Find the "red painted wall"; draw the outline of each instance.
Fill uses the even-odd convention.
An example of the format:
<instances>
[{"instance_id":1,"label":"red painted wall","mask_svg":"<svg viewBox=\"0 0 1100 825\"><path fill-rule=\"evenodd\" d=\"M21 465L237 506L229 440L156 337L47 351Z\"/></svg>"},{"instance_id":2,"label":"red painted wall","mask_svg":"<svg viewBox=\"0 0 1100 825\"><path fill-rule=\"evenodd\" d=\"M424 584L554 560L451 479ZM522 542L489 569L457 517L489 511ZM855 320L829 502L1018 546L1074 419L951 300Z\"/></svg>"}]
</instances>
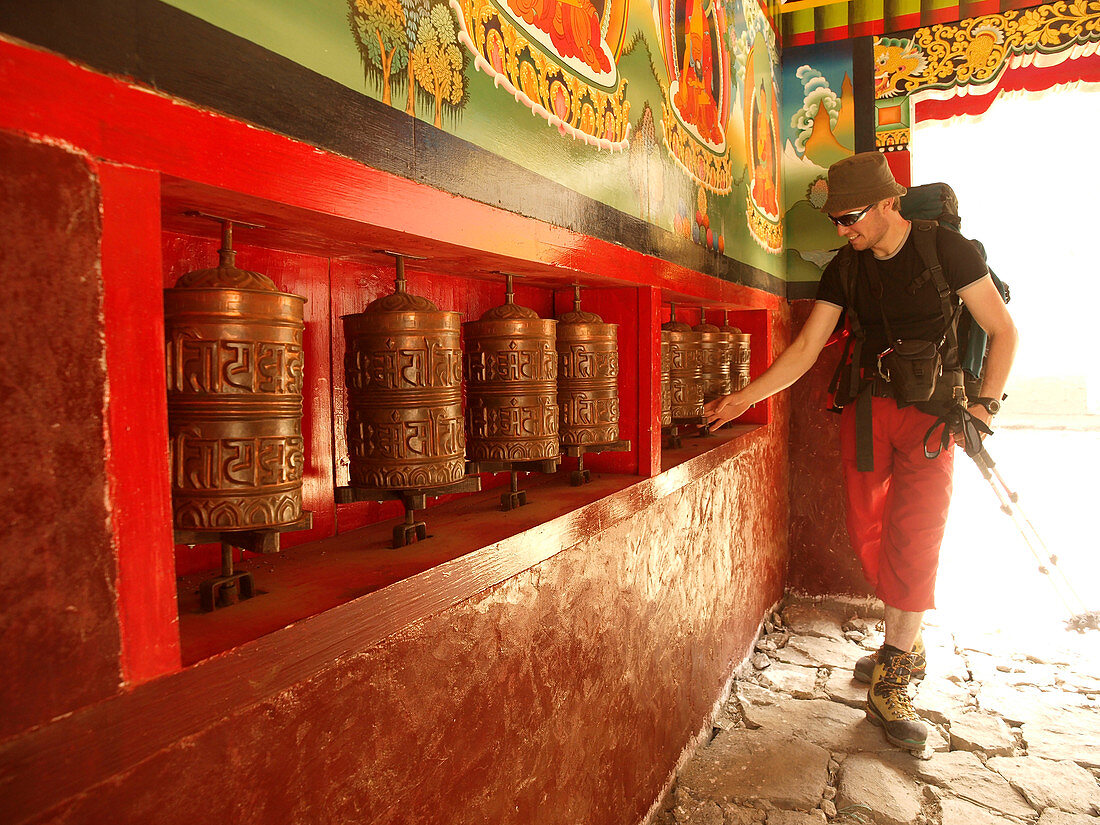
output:
<instances>
[{"instance_id":1,"label":"red painted wall","mask_svg":"<svg viewBox=\"0 0 1100 825\"><path fill-rule=\"evenodd\" d=\"M462 239L482 245L463 254L484 270L500 259L550 269L593 264L637 297L638 320L656 330L661 289L768 313L777 352L790 340L787 309L778 299L560 230L374 174L338 158L92 74L56 58L0 41L0 173L5 305L15 329L3 351L5 423L12 433L5 498L14 528L3 543L3 719L0 729L0 822L189 822L216 817L230 822L636 823L654 802L684 746L704 725L733 667L749 650L763 612L781 596L787 563L788 400L776 398L769 423L731 443L716 459L701 458L649 479L660 458L652 432L639 433L638 482L605 506L558 552L478 588L488 555L520 558L540 544L562 541L556 526L530 531L329 611L180 670L168 505L161 288L187 269L210 264L213 244L157 222L167 171L190 171L213 186L235 185L348 220L348 237L385 231L390 207L364 195L383 185L410 220L420 220L407 196L444 201L459 216L429 239L443 249ZM286 288L307 295L307 336L317 353L333 346L336 317L362 303L362 292L328 285L384 276L375 268L310 252L305 234L294 253L243 244L239 263L261 269ZM311 367L305 427L311 438L307 487L318 535L346 529L330 500L334 474L333 358ZM499 302L499 291L462 289L447 276L423 286L442 302L465 300L471 313ZM637 341L638 406L654 413L655 338ZM554 295L532 288L516 298L549 314ZM218 138L238 148L230 163L210 150ZM321 183L335 180L348 188L336 206ZM475 582L460 598L438 595L457 592L454 579ZM476 219L477 237L464 236L460 222ZM43 145L20 131L70 147ZM395 619L375 612L390 603Z\"/></svg>"},{"instance_id":2,"label":"red painted wall","mask_svg":"<svg viewBox=\"0 0 1100 825\"><path fill-rule=\"evenodd\" d=\"M197 721L193 735L171 744L123 774L62 803L44 822L193 823L196 819L264 823L368 822L452 825L483 823L635 825L654 801L686 742L704 725L729 671L749 650L761 612L780 595L784 570L783 499L782 445L775 433L753 434L737 458L620 524L473 598L348 659L331 662L274 697L225 709L227 715ZM237 674L239 679L263 679L262 672Z\"/></svg>"},{"instance_id":3,"label":"red painted wall","mask_svg":"<svg viewBox=\"0 0 1100 825\"><path fill-rule=\"evenodd\" d=\"M845 523L844 482L839 449L839 415L827 411L830 404L828 388L840 356L840 343L825 349L813 368L790 389L790 542L791 554L788 586L792 591L814 595L836 594L871 595L849 542ZM813 301L799 300L791 303L792 336L797 335L812 309Z\"/></svg>"},{"instance_id":4,"label":"red painted wall","mask_svg":"<svg viewBox=\"0 0 1100 825\"><path fill-rule=\"evenodd\" d=\"M0 303L5 309L6 327L0 353L0 414L4 435L3 481L0 485L0 507L4 514L0 592L4 593L0 621L0 739L115 693L120 679L120 644L115 592L117 570L107 505L105 390L102 297L99 275L100 191L87 160L59 148L33 143L11 133L0 133Z\"/></svg>"}]
</instances>

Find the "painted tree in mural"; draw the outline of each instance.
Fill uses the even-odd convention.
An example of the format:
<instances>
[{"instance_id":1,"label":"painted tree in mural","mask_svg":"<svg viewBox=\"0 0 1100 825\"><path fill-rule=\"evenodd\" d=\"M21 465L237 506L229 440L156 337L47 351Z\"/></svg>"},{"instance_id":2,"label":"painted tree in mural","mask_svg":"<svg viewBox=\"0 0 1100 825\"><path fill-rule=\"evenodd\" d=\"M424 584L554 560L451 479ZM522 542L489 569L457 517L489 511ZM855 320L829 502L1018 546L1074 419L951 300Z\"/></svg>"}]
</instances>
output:
<instances>
[{"instance_id":1,"label":"painted tree in mural","mask_svg":"<svg viewBox=\"0 0 1100 825\"><path fill-rule=\"evenodd\" d=\"M381 80L382 102L389 105L391 101L390 80L393 73L405 67L408 62L409 53L406 43L406 16L401 0L350 0L349 20L368 76L373 74Z\"/></svg>"},{"instance_id":2,"label":"painted tree in mural","mask_svg":"<svg viewBox=\"0 0 1100 825\"><path fill-rule=\"evenodd\" d=\"M420 20L428 15L430 6L426 0L400 0L404 15L405 47L408 55L413 55L416 45ZM415 115L416 80L415 75L415 61L407 59L408 76L407 80L408 92L405 112L411 116Z\"/></svg>"},{"instance_id":3,"label":"painted tree in mural","mask_svg":"<svg viewBox=\"0 0 1100 825\"><path fill-rule=\"evenodd\" d=\"M467 100L467 81L464 71L465 53L458 44L456 25L448 5L440 4L432 5L430 12L421 18L418 28L417 41L412 57L416 81L435 101L434 125L441 128L443 106L458 107Z\"/></svg>"}]
</instances>

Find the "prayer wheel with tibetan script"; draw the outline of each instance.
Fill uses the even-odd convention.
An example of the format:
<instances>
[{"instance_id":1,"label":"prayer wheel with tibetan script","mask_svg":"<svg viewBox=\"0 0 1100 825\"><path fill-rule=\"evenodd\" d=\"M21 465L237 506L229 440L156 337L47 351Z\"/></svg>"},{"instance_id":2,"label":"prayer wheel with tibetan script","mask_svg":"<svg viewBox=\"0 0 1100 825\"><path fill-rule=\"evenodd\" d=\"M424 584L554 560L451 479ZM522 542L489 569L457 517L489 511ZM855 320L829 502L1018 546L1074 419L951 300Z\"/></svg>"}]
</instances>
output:
<instances>
[{"instance_id":1,"label":"prayer wheel with tibetan script","mask_svg":"<svg viewBox=\"0 0 1100 825\"><path fill-rule=\"evenodd\" d=\"M470 461L537 461L557 458L561 455L558 435L557 374L558 358L555 345L555 320L541 318L532 310L513 303L512 277L508 275L506 303L488 311L478 320L463 324L467 389L467 452Z\"/></svg>"},{"instance_id":2,"label":"prayer wheel with tibetan script","mask_svg":"<svg viewBox=\"0 0 1100 825\"><path fill-rule=\"evenodd\" d=\"M660 342L661 418L661 427L671 426L672 422L671 365L671 348L669 331L662 329Z\"/></svg>"},{"instance_id":3,"label":"prayer wheel with tibetan script","mask_svg":"<svg viewBox=\"0 0 1100 825\"><path fill-rule=\"evenodd\" d=\"M730 367L731 341L729 334L723 331L717 326L706 322L706 313L705 308L702 312L701 323L693 329L700 337L700 366L702 378L704 403L728 395L731 391L731 371Z\"/></svg>"},{"instance_id":4,"label":"prayer wheel with tibetan script","mask_svg":"<svg viewBox=\"0 0 1100 825\"><path fill-rule=\"evenodd\" d=\"M702 386L700 335L687 324L676 320L675 304L671 305L670 320L662 326L662 330L668 333L670 348L671 415L673 420L700 420L703 415L703 384Z\"/></svg>"},{"instance_id":5,"label":"prayer wheel with tibetan script","mask_svg":"<svg viewBox=\"0 0 1100 825\"><path fill-rule=\"evenodd\" d=\"M428 299L407 293L403 258L398 257L395 292L371 302L362 313L343 316L346 351L345 374L348 396L347 438L350 463L350 486L355 487L400 490L431 488L459 482L465 476L465 441L461 393L462 365L460 313L440 310Z\"/></svg>"},{"instance_id":6,"label":"prayer wheel with tibetan script","mask_svg":"<svg viewBox=\"0 0 1100 825\"><path fill-rule=\"evenodd\" d=\"M171 444L173 522L177 530L208 531L256 530L292 524L302 518L302 482L304 466L302 419L304 297L279 291L269 277L235 267L231 223L225 220L218 267L186 273L165 295L169 429Z\"/></svg>"},{"instance_id":7,"label":"prayer wheel with tibetan script","mask_svg":"<svg viewBox=\"0 0 1100 825\"><path fill-rule=\"evenodd\" d=\"M751 354L750 345L751 334L743 333L738 327L729 325L727 311L724 324L720 329L730 335L731 347L731 367L732 391L738 391L747 386L750 381L749 371Z\"/></svg>"},{"instance_id":8,"label":"prayer wheel with tibetan script","mask_svg":"<svg viewBox=\"0 0 1100 825\"><path fill-rule=\"evenodd\" d=\"M601 316L580 310L579 287L575 287L574 310L557 318L556 343L558 358L557 399L559 407L559 435L561 444L566 446L601 445L616 442L619 436L619 418L617 325L603 322Z\"/></svg>"}]
</instances>

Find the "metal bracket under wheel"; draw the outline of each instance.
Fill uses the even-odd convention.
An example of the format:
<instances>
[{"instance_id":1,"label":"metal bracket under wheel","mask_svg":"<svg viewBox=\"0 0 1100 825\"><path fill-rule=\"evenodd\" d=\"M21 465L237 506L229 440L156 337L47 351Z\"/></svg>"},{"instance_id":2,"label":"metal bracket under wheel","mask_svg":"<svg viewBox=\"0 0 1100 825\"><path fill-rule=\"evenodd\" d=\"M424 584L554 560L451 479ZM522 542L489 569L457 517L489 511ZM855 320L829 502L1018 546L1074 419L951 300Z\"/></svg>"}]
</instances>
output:
<instances>
[{"instance_id":1,"label":"metal bracket under wheel","mask_svg":"<svg viewBox=\"0 0 1100 825\"><path fill-rule=\"evenodd\" d=\"M235 572L228 575L220 576L201 582L199 586L200 602L201 607L204 612L212 612L218 608L229 606L243 600L251 598L255 595L254 582L252 574L248 572Z\"/></svg>"}]
</instances>

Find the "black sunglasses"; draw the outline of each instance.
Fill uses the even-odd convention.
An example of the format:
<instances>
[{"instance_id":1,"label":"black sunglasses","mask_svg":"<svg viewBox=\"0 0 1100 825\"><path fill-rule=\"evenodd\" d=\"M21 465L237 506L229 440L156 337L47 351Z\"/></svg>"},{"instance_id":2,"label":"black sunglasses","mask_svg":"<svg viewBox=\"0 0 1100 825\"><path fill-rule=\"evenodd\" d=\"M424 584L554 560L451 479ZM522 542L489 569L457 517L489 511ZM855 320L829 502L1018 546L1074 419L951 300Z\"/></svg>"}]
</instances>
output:
<instances>
[{"instance_id":1,"label":"black sunglasses","mask_svg":"<svg viewBox=\"0 0 1100 825\"><path fill-rule=\"evenodd\" d=\"M837 226L850 227L862 219L867 212L875 205L871 204L861 210L844 214L837 217L829 216L829 219Z\"/></svg>"}]
</instances>

